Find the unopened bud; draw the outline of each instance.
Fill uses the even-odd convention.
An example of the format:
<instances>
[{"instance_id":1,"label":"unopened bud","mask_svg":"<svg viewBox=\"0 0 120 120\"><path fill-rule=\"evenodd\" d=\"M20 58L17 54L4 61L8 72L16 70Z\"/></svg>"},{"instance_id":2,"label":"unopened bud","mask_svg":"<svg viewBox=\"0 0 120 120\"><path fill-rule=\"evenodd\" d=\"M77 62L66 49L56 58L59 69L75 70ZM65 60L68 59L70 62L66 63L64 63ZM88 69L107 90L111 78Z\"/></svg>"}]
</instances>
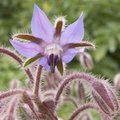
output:
<instances>
[{"instance_id":1,"label":"unopened bud","mask_svg":"<svg viewBox=\"0 0 120 120\"><path fill-rule=\"evenodd\" d=\"M116 89L116 90L120 90L120 74L117 74L114 79L114 85Z\"/></svg>"},{"instance_id":2,"label":"unopened bud","mask_svg":"<svg viewBox=\"0 0 120 120\"><path fill-rule=\"evenodd\" d=\"M52 112L56 111L55 110L55 104L53 100L51 99L48 99L44 100L42 104L44 105L42 106L44 106Z\"/></svg>"},{"instance_id":3,"label":"unopened bud","mask_svg":"<svg viewBox=\"0 0 120 120\"><path fill-rule=\"evenodd\" d=\"M70 85L66 86L66 87L64 91L64 95L67 97L70 96L71 92L71 86Z\"/></svg>"},{"instance_id":4,"label":"unopened bud","mask_svg":"<svg viewBox=\"0 0 120 120\"><path fill-rule=\"evenodd\" d=\"M114 115L118 112L119 108L119 104L117 98L115 94L115 92L111 86L104 81L95 81L92 85L92 94L94 99L102 111L110 116L113 115Z\"/></svg>"},{"instance_id":5,"label":"unopened bud","mask_svg":"<svg viewBox=\"0 0 120 120\"><path fill-rule=\"evenodd\" d=\"M81 81L78 81L78 90L77 88L78 92L78 96L80 99L81 100L85 100L85 92L83 84Z\"/></svg>"},{"instance_id":6,"label":"unopened bud","mask_svg":"<svg viewBox=\"0 0 120 120\"><path fill-rule=\"evenodd\" d=\"M93 62L91 56L87 53L85 52L80 54L80 59L79 59L81 64L84 69L91 70L93 67Z\"/></svg>"}]
</instances>

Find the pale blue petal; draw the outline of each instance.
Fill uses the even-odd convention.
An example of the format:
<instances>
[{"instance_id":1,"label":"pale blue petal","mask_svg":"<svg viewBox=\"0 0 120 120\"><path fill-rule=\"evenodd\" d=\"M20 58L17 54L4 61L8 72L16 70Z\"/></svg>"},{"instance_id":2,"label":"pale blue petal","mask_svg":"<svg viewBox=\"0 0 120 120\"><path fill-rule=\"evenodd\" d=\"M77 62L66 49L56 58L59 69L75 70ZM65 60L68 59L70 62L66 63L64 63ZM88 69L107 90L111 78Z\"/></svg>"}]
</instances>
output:
<instances>
[{"instance_id":1,"label":"pale blue petal","mask_svg":"<svg viewBox=\"0 0 120 120\"><path fill-rule=\"evenodd\" d=\"M84 25L83 18L83 14L81 14L77 21L76 21L72 24L67 27L62 33L61 40L60 39L61 45L64 45L70 43L78 43L83 39L84 35Z\"/></svg>"},{"instance_id":2,"label":"pale blue petal","mask_svg":"<svg viewBox=\"0 0 120 120\"><path fill-rule=\"evenodd\" d=\"M68 50L64 53L62 58L63 62L68 63L71 61L72 61L72 60L76 55L78 52L78 50L74 49L70 49Z\"/></svg>"},{"instance_id":3,"label":"pale blue petal","mask_svg":"<svg viewBox=\"0 0 120 120\"><path fill-rule=\"evenodd\" d=\"M31 28L32 32L33 35L42 39L49 43L50 42L53 40L53 37L55 29L54 27L49 20L43 11L42 11L35 3L34 8L31 24Z\"/></svg>"},{"instance_id":4,"label":"pale blue petal","mask_svg":"<svg viewBox=\"0 0 120 120\"><path fill-rule=\"evenodd\" d=\"M18 53L25 57L33 57L39 53L43 52L42 51L42 50L39 45L38 45L34 43L30 42L26 43L28 42L22 42L15 40L10 40L10 42L14 48L15 48Z\"/></svg>"},{"instance_id":5,"label":"pale blue petal","mask_svg":"<svg viewBox=\"0 0 120 120\"><path fill-rule=\"evenodd\" d=\"M47 62L47 57L42 57L41 59L40 57L39 64L45 68L46 70L50 71L50 67Z\"/></svg>"}]
</instances>

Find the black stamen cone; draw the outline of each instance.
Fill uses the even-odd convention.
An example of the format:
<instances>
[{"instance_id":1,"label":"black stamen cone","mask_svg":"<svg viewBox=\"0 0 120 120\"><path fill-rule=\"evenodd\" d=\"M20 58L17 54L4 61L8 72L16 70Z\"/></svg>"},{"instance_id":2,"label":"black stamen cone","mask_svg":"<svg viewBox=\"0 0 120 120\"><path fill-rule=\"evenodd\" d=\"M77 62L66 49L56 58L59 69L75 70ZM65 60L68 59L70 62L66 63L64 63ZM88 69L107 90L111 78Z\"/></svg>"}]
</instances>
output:
<instances>
[{"instance_id":1,"label":"black stamen cone","mask_svg":"<svg viewBox=\"0 0 120 120\"><path fill-rule=\"evenodd\" d=\"M57 55L52 54L48 56L48 64L50 67L51 72L54 73L55 72L55 68L59 60L59 59L58 55Z\"/></svg>"}]
</instances>

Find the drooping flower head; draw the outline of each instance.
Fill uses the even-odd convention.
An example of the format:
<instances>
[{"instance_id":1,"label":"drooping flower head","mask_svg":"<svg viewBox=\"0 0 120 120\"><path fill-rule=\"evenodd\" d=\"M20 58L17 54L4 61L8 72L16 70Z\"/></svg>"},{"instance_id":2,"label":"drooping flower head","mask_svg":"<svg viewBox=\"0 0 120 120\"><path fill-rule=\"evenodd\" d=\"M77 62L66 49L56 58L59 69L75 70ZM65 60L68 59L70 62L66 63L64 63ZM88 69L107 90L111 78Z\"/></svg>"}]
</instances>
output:
<instances>
[{"instance_id":1,"label":"drooping flower head","mask_svg":"<svg viewBox=\"0 0 120 120\"><path fill-rule=\"evenodd\" d=\"M116 116L117 112L118 114L119 109L120 105L119 107L119 102L117 97L115 93L115 90L111 87L113 86L110 86L107 82L100 80L102 81L94 81L92 85L92 94L94 99L102 111L106 114L110 116Z\"/></svg>"},{"instance_id":2,"label":"drooping flower head","mask_svg":"<svg viewBox=\"0 0 120 120\"><path fill-rule=\"evenodd\" d=\"M24 34L22 33L13 35L11 40L10 41L14 48L23 56L29 58L25 63L24 66L25 66L35 61L36 60L38 60L39 64L46 68L47 70L51 70L51 72L54 72L56 65L61 74L63 71L63 62L65 63L69 63L76 55L79 51L80 52L84 51L84 48L87 47L94 47L94 45L93 44L88 42L82 41L84 36L84 31L83 14L81 14L77 21L76 21L64 29L64 24L65 21L63 17L60 17L56 20L55 25L52 25L52 24L47 17L43 11L35 4L31 23L31 28L32 34Z\"/></svg>"}]
</instances>

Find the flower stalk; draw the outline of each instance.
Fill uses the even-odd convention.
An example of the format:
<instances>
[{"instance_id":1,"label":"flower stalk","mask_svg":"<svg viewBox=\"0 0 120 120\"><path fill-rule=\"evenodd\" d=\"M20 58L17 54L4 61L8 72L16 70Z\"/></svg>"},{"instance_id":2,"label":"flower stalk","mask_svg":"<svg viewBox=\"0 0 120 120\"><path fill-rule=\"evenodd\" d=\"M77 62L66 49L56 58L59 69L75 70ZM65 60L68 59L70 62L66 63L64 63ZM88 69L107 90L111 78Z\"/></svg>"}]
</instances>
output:
<instances>
[{"instance_id":1,"label":"flower stalk","mask_svg":"<svg viewBox=\"0 0 120 120\"><path fill-rule=\"evenodd\" d=\"M74 80L84 80L88 82L88 83L92 83L96 80L97 80L95 77L87 73L73 73L73 74L66 76L66 77L60 85L57 92L55 96L55 102L57 106L58 100L59 100L62 93L64 89L67 85L68 84Z\"/></svg>"},{"instance_id":2,"label":"flower stalk","mask_svg":"<svg viewBox=\"0 0 120 120\"><path fill-rule=\"evenodd\" d=\"M41 83L40 82L41 78L42 66L40 65L39 64L36 72L36 75L34 83L33 92L34 95L39 96L40 92L39 94L40 89L40 85Z\"/></svg>"},{"instance_id":3,"label":"flower stalk","mask_svg":"<svg viewBox=\"0 0 120 120\"><path fill-rule=\"evenodd\" d=\"M75 109L75 113L74 111L68 120L74 120L76 118L74 117L78 117L76 116L85 110L88 109L96 109L94 110L98 111L98 106L92 103L87 103L83 105L81 105L76 111Z\"/></svg>"},{"instance_id":4,"label":"flower stalk","mask_svg":"<svg viewBox=\"0 0 120 120\"><path fill-rule=\"evenodd\" d=\"M14 89L6 92L1 93L0 96L0 100L4 99L4 98L14 95L21 94L25 91L21 89Z\"/></svg>"},{"instance_id":5,"label":"flower stalk","mask_svg":"<svg viewBox=\"0 0 120 120\"><path fill-rule=\"evenodd\" d=\"M18 64L19 62L19 64L22 68L23 63L22 59L17 55L13 52L11 52L11 50L4 48L0 47L0 53L2 53L9 56L14 59ZM33 77L29 69L25 69L25 72L31 82L33 83Z\"/></svg>"}]
</instances>

